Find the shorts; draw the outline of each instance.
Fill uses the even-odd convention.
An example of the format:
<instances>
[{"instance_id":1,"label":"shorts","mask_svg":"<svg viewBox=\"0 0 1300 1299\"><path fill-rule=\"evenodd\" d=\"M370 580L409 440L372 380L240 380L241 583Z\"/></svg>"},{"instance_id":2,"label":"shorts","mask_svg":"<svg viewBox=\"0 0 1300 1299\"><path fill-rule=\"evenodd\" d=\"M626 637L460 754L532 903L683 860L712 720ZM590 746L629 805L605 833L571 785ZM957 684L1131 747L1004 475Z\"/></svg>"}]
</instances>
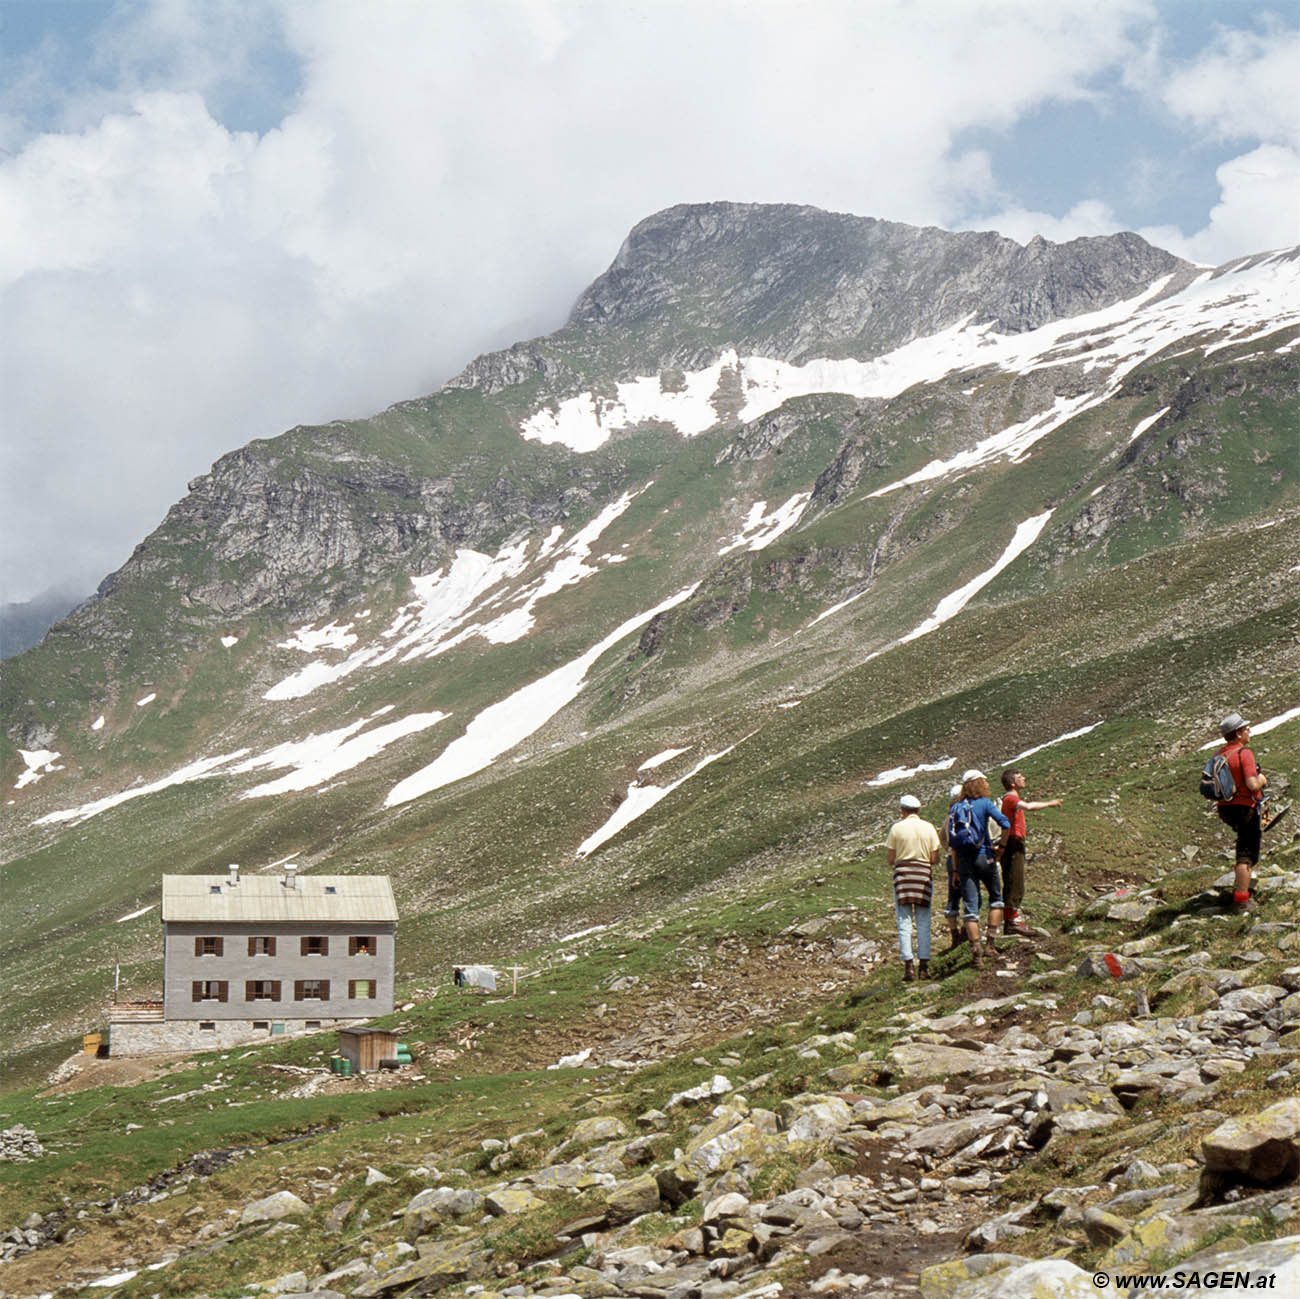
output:
<instances>
[{"instance_id":1,"label":"shorts","mask_svg":"<svg viewBox=\"0 0 1300 1299\"><path fill-rule=\"evenodd\" d=\"M1002 910L1003 902L999 864L990 851L983 852L984 865L980 865L981 857L980 850L959 850L957 854L958 872L961 885L965 919L978 920L980 912L980 889L982 884L987 893L989 910Z\"/></svg>"},{"instance_id":2,"label":"shorts","mask_svg":"<svg viewBox=\"0 0 1300 1299\"><path fill-rule=\"evenodd\" d=\"M1227 804L1217 807L1219 817L1236 833L1235 860L1239 863L1247 862L1252 866L1257 865L1260 857L1262 838L1262 824L1258 807L1239 804Z\"/></svg>"}]
</instances>

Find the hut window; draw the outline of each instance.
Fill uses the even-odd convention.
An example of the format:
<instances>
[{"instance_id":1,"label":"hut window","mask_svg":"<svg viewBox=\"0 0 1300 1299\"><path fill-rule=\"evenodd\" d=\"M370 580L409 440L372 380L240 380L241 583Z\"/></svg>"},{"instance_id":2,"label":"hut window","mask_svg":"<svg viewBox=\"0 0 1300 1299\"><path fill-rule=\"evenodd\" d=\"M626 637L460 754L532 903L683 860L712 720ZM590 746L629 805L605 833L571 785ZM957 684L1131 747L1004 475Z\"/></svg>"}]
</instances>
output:
<instances>
[{"instance_id":1,"label":"hut window","mask_svg":"<svg viewBox=\"0 0 1300 1299\"><path fill-rule=\"evenodd\" d=\"M223 938L219 936L195 936L195 956L210 955L223 956Z\"/></svg>"},{"instance_id":2,"label":"hut window","mask_svg":"<svg viewBox=\"0 0 1300 1299\"><path fill-rule=\"evenodd\" d=\"M276 940L274 936L250 936L248 940L248 956L263 955L274 956L276 952Z\"/></svg>"},{"instance_id":3,"label":"hut window","mask_svg":"<svg viewBox=\"0 0 1300 1299\"><path fill-rule=\"evenodd\" d=\"M315 979L308 979L295 981L295 1000L329 1000L329 980Z\"/></svg>"},{"instance_id":4,"label":"hut window","mask_svg":"<svg viewBox=\"0 0 1300 1299\"><path fill-rule=\"evenodd\" d=\"M349 955L374 955L377 947L375 935L349 936Z\"/></svg>"},{"instance_id":5,"label":"hut window","mask_svg":"<svg viewBox=\"0 0 1300 1299\"><path fill-rule=\"evenodd\" d=\"M254 1030L269 1030L269 1021L255 1021L252 1022L252 1026Z\"/></svg>"},{"instance_id":6,"label":"hut window","mask_svg":"<svg viewBox=\"0 0 1300 1299\"><path fill-rule=\"evenodd\" d=\"M269 980L251 980L246 982L246 1001L265 1000L280 1001L280 982Z\"/></svg>"},{"instance_id":7,"label":"hut window","mask_svg":"<svg viewBox=\"0 0 1300 1299\"><path fill-rule=\"evenodd\" d=\"M349 999L374 999L376 995L376 980L350 980L349 985Z\"/></svg>"},{"instance_id":8,"label":"hut window","mask_svg":"<svg viewBox=\"0 0 1300 1299\"><path fill-rule=\"evenodd\" d=\"M301 940L301 956L315 955L327 956L329 947L328 937L323 936L303 936Z\"/></svg>"},{"instance_id":9,"label":"hut window","mask_svg":"<svg viewBox=\"0 0 1300 1299\"><path fill-rule=\"evenodd\" d=\"M228 981L192 981L192 1000L196 1002L213 1000L223 1002L227 1001L228 995Z\"/></svg>"},{"instance_id":10,"label":"hut window","mask_svg":"<svg viewBox=\"0 0 1300 1299\"><path fill-rule=\"evenodd\" d=\"M199 1025L200 1031L215 1032L216 1028L216 1023L213 1021L201 1021Z\"/></svg>"},{"instance_id":11,"label":"hut window","mask_svg":"<svg viewBox=\"0 0 1300 1299\"><path fill-rule=\"evenodd\" d=\"M321 1020L305 1020L304 1023L305 1028L310 1029L319 1029L321 1026Z\"/></svg>"}]
</instances>

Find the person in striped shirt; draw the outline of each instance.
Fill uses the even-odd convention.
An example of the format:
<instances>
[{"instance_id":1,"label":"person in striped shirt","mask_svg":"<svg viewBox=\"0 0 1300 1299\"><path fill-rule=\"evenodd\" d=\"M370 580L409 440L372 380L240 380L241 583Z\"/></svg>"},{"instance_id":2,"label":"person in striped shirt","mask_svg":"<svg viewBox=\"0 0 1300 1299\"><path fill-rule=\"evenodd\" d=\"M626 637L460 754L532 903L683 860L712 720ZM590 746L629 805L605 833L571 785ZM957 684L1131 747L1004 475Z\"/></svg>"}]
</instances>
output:
<instances>
[{"instance_id":1,"label":"person in striped shirt","mask_svg":"<svg viewBox=\"0 0 1300 1299\"><path fill-rule=\"evenodd\" d=\"M904 982L914 982L917 976L917 959L921 979L928 978L931 949L931 917L932 871L940 856L941 846L937 829L919 816L920 802L914 795L906 794L900 798L900 819L891 826L886 842L888 863L892 869L900 953L904 968ZM913 956L913 921L916 927L915 960Z\"/></svg>"}]
</instances>

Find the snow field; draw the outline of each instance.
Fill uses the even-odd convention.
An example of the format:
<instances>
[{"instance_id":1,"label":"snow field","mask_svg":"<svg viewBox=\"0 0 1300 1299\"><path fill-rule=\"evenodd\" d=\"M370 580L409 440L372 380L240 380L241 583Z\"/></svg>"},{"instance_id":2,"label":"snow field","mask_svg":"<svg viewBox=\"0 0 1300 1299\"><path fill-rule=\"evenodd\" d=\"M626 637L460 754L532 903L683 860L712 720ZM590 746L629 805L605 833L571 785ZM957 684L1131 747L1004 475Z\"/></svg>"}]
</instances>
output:
<instances>
[{"instance_id":1,"label":"snow field","mask_svg":"<svg viewBox=\"0 0 1300 1299\"><path fill-rule=\"evenodd\" d=\"M608 649L657 615L685 601L695 591L697 583L622 624L583 654L481 711L469 724L464 734L452 742L435 761L398 783L388 794L384 805L391 808L479 772L536 731L576 697L586 683L586 673Z\"/></svg>"},{"instance_id":2,"label":"snow field","mask_svg":"<svg viewBox=\"0 0 1300 1299\"><path fill-rule=\"evenodd\" d=\"M608 505L563 546L558 546L563 529L554 526L529 561L530 538L509 542L493 557L466 548L458 549L450 566L412 579L413 601L399 609L388 627L379 632L375 640L336 662L315 659L267 690L262 698L270 702L301 698L326 685L340 681L361 668L436 657L476 636L492 644L512 643L527 635L535 625L534 610L540 601L599 572L597 564L588 562L597 540L650 484L644 487L626 493ZM350 627L337 628L332 624L323 629L299 628L294 640L281 646L314 653L318 644L344 650L358 642ZM517 590L504 586L543 559L553 559L548 568L527 585ZM482 621L469 622L472 614L482 615L507 603L516 605Z\"/></svg>"}]
</instances>

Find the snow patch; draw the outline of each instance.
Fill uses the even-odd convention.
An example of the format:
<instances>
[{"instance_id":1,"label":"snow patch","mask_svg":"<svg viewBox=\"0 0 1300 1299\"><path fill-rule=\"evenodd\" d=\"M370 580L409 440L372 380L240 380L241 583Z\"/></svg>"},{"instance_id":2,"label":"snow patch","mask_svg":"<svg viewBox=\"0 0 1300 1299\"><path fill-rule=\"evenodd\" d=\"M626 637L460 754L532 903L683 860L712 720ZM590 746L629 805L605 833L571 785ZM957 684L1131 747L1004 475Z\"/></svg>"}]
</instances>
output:
<instances>
[{"instance_id":1,"label":"snow patch","mask_svg":"<svg viewBox=\"0 0 1300 1299\"><path fill-rule=\"evenodd\" d=\"M227 635L220 638L221 645L226 648L231 648L238 643L239 638L232 635Z\"/></svg>"},{"instance_id":2,"label":"snow patch","mask_svg":"<svg viewBox=\"0 0 1300 1299\"><path fill-rule=\"evenodd\" d=\"M1012 539L997 561L988 569L940 601L931 615L897 643L907 643L928 634L958 614L974 596L1034 543L1054 512L1050 510L1025 520L1018 526Z\"/></svg>"},{"instance_id":3,"label":"snow patch","mask_svg":"<svg viewBox=\"0 0 1300 1299\"><path fill-rule=\"evenodd\" d=\"M62 755L58 752L46 749L30 751L19 749L18 753L25 763L25 770L19 776L14 786L15 789L21 789L40 780L43 775L63 770L63 766L54 765L56 760Z\"/></svg>"},{"instance_id":4,"label":"snow patch","mask_svg":"<svg viewBox=\"0 0 1300 1299\"><path fill-rule=\"evenodd\" d=\"M663 787L633 783L628 786L625 799L603 825L595 831L578 847L575 855L579 858L585 857L657 804L701 770L734 750L737 745L733 744L724 750L705 756L688 772L677 780Z\"/></svg>"},{"instance_id":5,"label":"snow patch","mask_svg":"<svg viewBox=\"0 0 1300 1299\"><path fill-rule=\"evenodd\" d=\"M435 761L398 783L387 795L385 806L396 806L479 772L536 731L578 695L586 683L586 673L609 648L659 614L685 601L694 593L697 584L677 593L653 608L626 621L582 655L484 709L470 723L463 735L451 743Z\"/></svg>"},{"instance_id":6,"label":"snow patch","mask_svg":"<svg viewBox=\"0 0 1300 1299\"><path fill-rule=\"evenodd\" d=\"M36 825L83 821L132 800L181 784L219 774L222 768L247 753L246 748L228 754L199 759L156 781L129 789L74 808L53 812L37 819Z\"/></svg>"},{"instance_id":7,"label":"snow patch","mask_svg":"<svg viewBox=\"0 0 1300 1299\"><path fill-rule=\"evenodd\" d=\"M898 767L880 773L869 781L863 782L870 787L879 787L909 779L919 774L947 770L955 765L956 757L941 758L935 763L923 763L911 768Z\"/></svg>"},{"instance_id":8,"label":"snow patch","mask_svg":"<svg viewBox=\"0 0 1300 1299\"><path fill-rule=\"evenodd\" d=\"M156 692L148 694L144 697L136 701L136 706L141 707L145 706L156 700L157 696Z\"/></svg>"},{"instance_id":9,"label":"snow patch","mask_svg":"<svg viewBox=\"0 0 1300 1299\"><path fill-rule=\"evenodd\" d=\"M325 649L345 650L355 644L358 638L353 632L351 623L341 626L332 621L323 627L313 628L310 624L297 628L290 640L278 643L279 648L309 653L317 653Z\"/></svg>"},{"instance_id":10,"label":"snow patch","mask_svg":"<svg viewBox=\"0 0 1300 1299\"><path fill-rule=\"evenodd\" d=\"M105 722L105 718L102 714L91 724L90 729L93 731L98 731L104 728Z\"/></svg>"},{"instance_id":11,"label":"snow patch","mask_svg":"<svg viewBox=\"0 0 1300 1299\"><path fill-rule=\"evenodd\" d=\"M1166 406L1154 414L1139 422L1131 434L1128 440L1130 444L1135 441L1149 428L1159 421L1171 408Z\"/></svg>"},{"instance_id":12,"label":"snow patch","mask_svg":"<svg viewBox=\"0 0 1300 1299\"><path fill-rule=\"evenodd\" d=\"M654 769L666 763L672 759L688 751L691 745L683 748L671 748L646 760L638 767L637 771L645 771Z\"/></svg>"},{"instance_id":13,"label":"snow patch","mask_svg":"<svg viewBox=\"0 0 1300 1299\"><path fill-rule=\"evenodd\" d=\"M760 500L752 506L738 535L718 551L719 556L744 548L754 553L763 549L796 525L804 508L811 497L811 492L801 492L796 494L769 514L764 513L767 502Z\"/></svg>"},{"instance_id":14,"label":"snow patch","mask_svg":"<svg viewBox=\"0 0 1300 1299\"><path fill-rule=\"evenodd\" d=\"M1088 734L1102 724L1098 722L1061 735L1042 744L1033 747L1013 756L1003 766L1018 762L1051 746Z\"/></svg>"},{"instance_id":15,"label":"snow patch","mask_svg":"<svg viewBox=\"0 0 1300 1299\"><path fill-rule=\"evenodd\" d=\"M379 712L341 729L277 746L232 768L232 775L264 769L293 768L286 776L256 786L241 794L241 799L264 797L313 788L375 756L389 745L404 737L428 729L451 714L438 711L412 714L360 734L355 734L376 717L391 710L389 705Z\"/></svg>"},{"instance_id":16,"label":"snow patch","mask_svg":"<svg viewBox=\"0 0 1300 1299\"><path fill-rule=\"evenodd\" d=\"M130 913L119 918L115 923L123 923L142 916L155 909L158 904L150 904L136 911Z\"/></svg>"}]
</instances>

